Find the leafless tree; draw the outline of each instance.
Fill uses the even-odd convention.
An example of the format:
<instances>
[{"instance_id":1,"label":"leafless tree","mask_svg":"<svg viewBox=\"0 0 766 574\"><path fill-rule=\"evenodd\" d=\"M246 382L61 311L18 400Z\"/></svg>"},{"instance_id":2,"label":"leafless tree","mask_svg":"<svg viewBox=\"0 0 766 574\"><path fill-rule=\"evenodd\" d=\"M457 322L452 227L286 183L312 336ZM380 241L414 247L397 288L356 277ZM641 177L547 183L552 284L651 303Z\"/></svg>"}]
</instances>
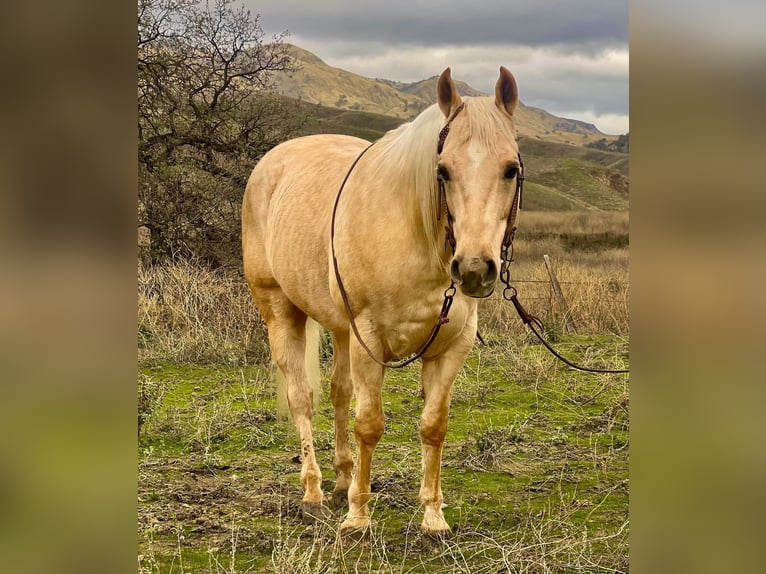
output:
<instances>
[{"instance_id":1,"label":"leafless tree","mask_svg":"<svg viewBox=\"0 0 766 574\"><path fill-rule=\"evenodd\" d=\"M259 15L254 15L233 0L215 0L202 4L194 0L138 0L138 107L139 225L148 229L151 241L150 257L153 262L176 256L195 256L217 265L239 260L239 204L248 175L258 158L276 144L294 135L302 122L297 106L269 92L271 73L290 69L290 62L283 42L286 32L265 42Z\"/></svg>"}]
</instances>

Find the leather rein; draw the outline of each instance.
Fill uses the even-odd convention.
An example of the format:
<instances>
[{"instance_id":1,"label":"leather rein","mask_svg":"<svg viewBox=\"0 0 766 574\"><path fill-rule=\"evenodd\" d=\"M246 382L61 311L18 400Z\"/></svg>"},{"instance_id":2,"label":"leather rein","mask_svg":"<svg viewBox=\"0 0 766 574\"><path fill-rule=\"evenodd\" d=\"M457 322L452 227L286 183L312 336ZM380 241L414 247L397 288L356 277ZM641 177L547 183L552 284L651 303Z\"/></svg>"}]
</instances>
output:
<instances>
[{"instance_id":1,"label":"leather rein","mask_svg":"<svg viewBox=\"0 0 766 574\"><path fill-rule=\"evenodd\" d=\"M436 323L426 341L416 353L410 357L397 362L387 362L378 358L363 340L356 324L347 293L340 275L335 248L335 228L337 211L341 195L350 176L359 161L374 144L374 141L358 155L350 167L339 188L332 211L331 230L331 252L335 277L352 330L357 340L373 361L383 367L397 369L408 365L423 356L436 338L442 326L449 322L448 315L457 291L453 280L444 292L444 300ZM501 270L500 277L506 285L506 291L511 288L508 268L512 258L512 244L516 229L515 222L521 202L524 174L523 162L519 153L519 168L516 176L517 184L509 216L501 250ZM447 202L445 180L437 177L440 198L437 220L441 220L442 209L445 213L447 222L445 229L445 244L450 246L454 255L456 247L456 241L453 227L454 221ZM437 155L441 155L452 122L465 106L464 101L449 117L444 127L440 130L437 145Z\"/></svg>"}]
</instances>

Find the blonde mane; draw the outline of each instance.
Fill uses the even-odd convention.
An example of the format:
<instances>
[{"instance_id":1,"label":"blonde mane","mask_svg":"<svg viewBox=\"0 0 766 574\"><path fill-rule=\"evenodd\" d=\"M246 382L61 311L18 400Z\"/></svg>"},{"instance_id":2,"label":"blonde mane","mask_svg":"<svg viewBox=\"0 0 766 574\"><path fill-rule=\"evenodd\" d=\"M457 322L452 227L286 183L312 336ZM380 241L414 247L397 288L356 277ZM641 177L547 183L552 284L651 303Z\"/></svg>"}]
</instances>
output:
<instances>
[{"instance_id":1,"label":"blonde mane","mask_svg":"<svg viewBox=\"0 0 766 574\"><path fill-rule=\"evenodd\" d=\"M450 256L445 250L442 231L446 222L438 221L439 201L436 173L438 160L437 149L438 135L447 120L437 104L426 109L411 122L402 125L384 135L370 150L371 159L375 160L370 168L377 179L390 182L390 186L411 191L416 213L415 223L422 227L433 263L445 264ZM515 140L515 130L494 104L494 98L475 98L465 97L465 109L458 117L450 132L449 139L459 139L461 144L473 138L484 146L491 147L499 136Z\"/></svg>"}]
</instances>

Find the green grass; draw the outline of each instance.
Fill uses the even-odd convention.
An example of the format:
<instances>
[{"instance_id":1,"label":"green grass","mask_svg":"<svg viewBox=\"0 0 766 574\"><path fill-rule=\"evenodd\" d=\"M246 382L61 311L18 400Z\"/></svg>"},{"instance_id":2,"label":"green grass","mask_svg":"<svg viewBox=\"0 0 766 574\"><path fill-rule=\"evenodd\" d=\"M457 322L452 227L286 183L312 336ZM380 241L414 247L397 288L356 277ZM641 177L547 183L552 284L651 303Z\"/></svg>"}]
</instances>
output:
<instances>
[{"instance_id":1,"label":"green grass","mask_svg":"<svg viewBox=\"0 0 766 574\"><path fill-rule=\"evenodd\" d=\"M417 423L422 402L416 366L388 374L384 390L386 432L375 452L372 476L375 527L369 542L358 546L341 545L336 538L339 515L322 525L304 527L300 515L298 441L291 423L275 417L276 399L267 368L155 364L140 368L140 384L153 390L154 401L146 401L139 442L139 570L143 572L491 572L573 572L581 569L627 571L627 529L628 405L626 376L582 374L559 367L541 346L521 343L476 347L456 380L443 463L444 513L454 532L452 539L438 545L421 537L418 528L422 516L417 501L420 477L420 449ZM590 346L599 348L598 360L623 365L627 351L623 338L604 337L565 337L560 346L574 358L591 357ZM326 395L315 419L315 440L326 493L332 490L333 427L329 400Z\"/></svg>"},{"instance_id":2,"label":"green grass","mask_svg":"<svg viewBox=\"0 0 766 574\"><path fill-rule=\"evenodd\" d=\"M569 195L554 188L532 181L526 181L524 185L523 209L531 211L574 211L588 209L589 205Z\"/></svg>"},{"instance_id":3,"label":"green grass","mask_svg":"<svg viewBox=\"0 0 766 574\"><path fill-rule=\"evenodd\" d=\"M571 197L576 202L580 202L585 207L595 207L606 210L625 210L629 207L627 197L611 187L611 174L609 169L575 158L564 158L558 164L554 170L540 173L534 177L534 181L542 185L553 188Z\"/></svg>"},{"instance_id":4,"label":"green grass","mask_svg":"<svg viewBox=\"0 0 766 574\"><path fill-rule=\"evenodd\" d=\"M532 138L519 138L519 147L524 159L526 175L524 209L543 211L578 211L594 209L613 211L627 210L629 206L628 154L602 151L583 147L539 140Z\"/></svg>"}]
</instances>

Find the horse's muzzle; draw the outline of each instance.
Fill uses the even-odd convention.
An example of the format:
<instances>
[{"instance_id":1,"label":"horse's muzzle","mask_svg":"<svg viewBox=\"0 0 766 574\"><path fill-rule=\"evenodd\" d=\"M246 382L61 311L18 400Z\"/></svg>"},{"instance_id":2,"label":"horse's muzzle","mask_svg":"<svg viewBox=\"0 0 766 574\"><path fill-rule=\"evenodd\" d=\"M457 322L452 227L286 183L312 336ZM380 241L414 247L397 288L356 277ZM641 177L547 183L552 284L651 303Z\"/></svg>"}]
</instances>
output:
<instances>
[{"instance_id":1,"label":"horse's muzzle","mask_svg":"<svg viewBox=\"0 0 766 574\"><path fill-rule=\"evenodd\" d=\"M482 298L491 295L498 277L498 269L493 259L476 257L456 257L452 262L450 269L451 277L455 283L465 295L477 298Z\"/></svg>"}]
</instances>

